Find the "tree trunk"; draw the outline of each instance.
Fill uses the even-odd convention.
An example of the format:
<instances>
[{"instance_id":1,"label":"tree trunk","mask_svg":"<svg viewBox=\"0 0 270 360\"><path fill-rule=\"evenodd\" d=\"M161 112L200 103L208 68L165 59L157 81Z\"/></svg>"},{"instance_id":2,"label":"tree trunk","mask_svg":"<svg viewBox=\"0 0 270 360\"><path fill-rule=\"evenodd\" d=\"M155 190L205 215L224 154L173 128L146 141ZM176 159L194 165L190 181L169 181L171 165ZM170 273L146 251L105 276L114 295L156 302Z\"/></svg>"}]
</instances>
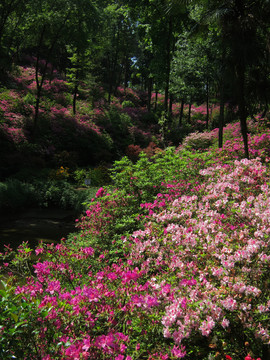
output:
<instances>
[{"instance_id":1,"label":"tree trunk","mask_svg":"<svg viewBox=\"0 0 270 360\"><path fill-rule=\"evenodd\" d=\"M156 89L155 96L155 103L154 110L156 113L157 109L157 104L158 96L158 92Z\"/></svg>"},{"instance_id":2,"label":"tree trunk","mask_svg":"<svg viewBox=\"0 0 270 360\"><path fill-rule=\"evenodd\" d=\"M191 108L192 104L190 101L189 105L188 118L188 123L190 123L191 119Z\"/></svg>"},{"instance_id":3,"label":"tree trunk","mask_svg":"<svg viewBox=\"0 0 270 360\"><path fill-rule=\"evenodd\" d=\"M209 127L209 81L207 77L206 90L206 96L207 94L206 103L207 110L206 119L206 129L210 128Z\"/></svg>"},{"instance_id":4,"label":"tree trunk","mask_svg":"<svg viewBox=\"0 0 270 360\"><path fill-rule=\"evenodd\" d=\"M171 15L169 19L168 30L167 46L166 61L166 80L165 91L164 110L166 111L168 110L169 90L170 78L171 58L171 47L172 35L173 27L172 18Z\"/></svg>"},{"instance_id":5,"label":"tree trunk","mask_svg":"<svg viewBox=\"0 0 270 360\"><path fill-rule=\"evenodd\" d=\"M182 98L181 103L180 113L179 120L179 127L181 127L182 123L183 115L184 105L184 101Z\"/></svg>"},{"instance_id":6,"label":"tree trunk","mask_svg":"<svg viewBox=\"0 0 270 360\"><path fill-rule=\"evenodd\" d=\"M218 144L219 148L222 148L223 146L223 136L224 118L224 84L222 80L221 85L220 94L220 106L219 123L219 127L218 140Z\"/></svg>"},{"instance_id":7,"label":"tree trunk","mask_svg":"<svg viewBox=\"0 0 270 360\"><path fill-rule=\"evenodd\" d=\"M126 89L128 87L129 71L130 68L128 55L126 53L125 58L125 68L124 83L124 88Z\"/></svg>"},{"instance_id":8,"label":"tree trunk","mask_svg":"<svg viewBox=\"0 0 270 360\"><path fill-rule=\"evenodd\" d=\"M244 145L245 158L249 159L248 137L247 120L246 110L245 99L245 69L243 64L239 63L236 68L236 76L238 92L238 100L239 114L241 127L241 131L243 139Z\"/></svg>"},{"instance_id":9,"label":"tree trunk","mask_svg":"<svg viewBox=\"0 0 270 360\"><path fill-rule=\"evenodd\" d=\"M75 83L73 95L73 113L75 116L76 112L76 105L78 90L78 78L79 74L78 70L76 70L75 79Z\"/></svg>"},{"instance_id":10,"label":"tree trunk","mask_svg":"<svg viewBox=\"0 0 270 360\"><path fill-rule=\"evenodd\" d=\"M149 113L151 110L151 101L152 89L152 85L153 83L152 78L148 78L148 90L147 105L147 109Z\"/></svg>"},{"instance_id":11,"label":"tree trunk","mask_svg":"<svg viewBox=\"0 0 270 360\"><path fill-rule=\"evenodd\" d=\"M41 88L40 85L37 89L37 92L35 106L34 120L33 129L33 138L37 137L36 136L37 130L38 119L39 115L39 110L41 94Z\"/></svg>"},{"instance_id":12,"label":"tree trunk","mask_svg":"<svg viewBox=\"0 0 270 360\"><path fill-rule=\"evenodd\" d=\"M108 95L108 103L110 106L111 101L112 89L112 83L110 78L109 88Z\"/></svg>"},{"instance_id":13,"label":"tree trunk","mask_svg":"<svg viewBox=\"0 0 270 360\"><path fill-rule=\"evenodd\" d=\"M76 112L76 106L78 91L78 85L77 82L74 89L73 100L73 113L75 116Z\"/></svg>"},{"instance_id":14,"label":"tree trunk","mask_svg":"<svg viewBox=\"0 0 270 360\"><path fill-rule=\"evenodd\" d=\"M172 115L172 111L173 101L173 96L171 93L170 97L169 108L169 117L171 120Z\"/></svg>"}]
</instances>

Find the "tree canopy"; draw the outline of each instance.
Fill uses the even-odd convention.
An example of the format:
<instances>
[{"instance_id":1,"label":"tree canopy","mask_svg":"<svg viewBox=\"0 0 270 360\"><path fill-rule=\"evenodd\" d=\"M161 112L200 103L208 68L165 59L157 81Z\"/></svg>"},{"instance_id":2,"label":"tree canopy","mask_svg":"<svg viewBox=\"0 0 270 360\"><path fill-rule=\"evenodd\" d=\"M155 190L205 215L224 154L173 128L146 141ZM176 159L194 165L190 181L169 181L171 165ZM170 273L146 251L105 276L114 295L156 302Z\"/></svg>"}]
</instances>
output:
<instances>
[{"instance_id":1,"label":"tree canopy","mask_svg":"<svg viewBox=\"0 0 270 360\"><path fill-rule=\"evenodd\" d=\"M73 109L76 113L76 97L79 79L91 78L93 83L97 82L107 90L109 104L112 95L119 86L135 88L148 91L148 110L151 111L151 98L153 90L164 94L164 111L169 114L174 99L186 102L206 102L208 110L211 96L221 104L228 102L238 110L241 123L247 158L248 156L246 119L259 111L265 113L269 106L270 79L269 75L270 23L270 2L266 0L197 1L169 0L141 0L136 2L128 0L111 1L79 0L73 1L53 0L3 0L0 5L0 80L4 82L5 74L10 70L12 65L23 63L26 58L32 57L36 72L36 111L35 122L38 122L39 101L44 81L50 69L54 68L68 75L73 85ZM220 129L222 129L223 116L221 111Z\"/></svg>"}]
</instances>

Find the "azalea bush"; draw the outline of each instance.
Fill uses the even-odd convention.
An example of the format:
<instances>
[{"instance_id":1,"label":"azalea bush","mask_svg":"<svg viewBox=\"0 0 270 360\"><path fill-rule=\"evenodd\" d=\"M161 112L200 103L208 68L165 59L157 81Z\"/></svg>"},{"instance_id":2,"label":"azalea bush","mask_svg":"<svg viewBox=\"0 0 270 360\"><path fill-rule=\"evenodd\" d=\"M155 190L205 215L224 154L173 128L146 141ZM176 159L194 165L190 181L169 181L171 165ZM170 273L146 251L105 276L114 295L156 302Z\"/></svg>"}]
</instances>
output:
<instances>
[{"instance_id":1,"label":"azalea bush","mask_svg":"<svg viewBox=\"0 0 270 360\"><path fill-rule=\"evenodd\" d=\"M188 157L169 149L164 153L164 161L156 155L153 161L144 156L134 165L126 159L116 164L114 176L115 185L121 189L100 188L77 223L78 233L56 245L40 244L34 251L23 243L15 253L7 248L1 259L4 287L1 293L0 311L2 357L36 359L114 359L118 360L151 359L257 359L266 357L270 342L269 327L270 295L269 288L269 229L270 185L269 168L258 159L221 163L204 154Z\"/></svg>"},{"instance_id":2,"label":"azalea bush","mask_svg":"<svg viewBox=\"0 0 270 360\"><path fill-rule=\"evenodd\" d=\"M197 132L191 133L185 137L182 144L184 148L191 150L196 150L198 151L208 149L214 142L214 137L212 132L203 132L199 133L197 130Z\"/></svg>"}]
</instances>

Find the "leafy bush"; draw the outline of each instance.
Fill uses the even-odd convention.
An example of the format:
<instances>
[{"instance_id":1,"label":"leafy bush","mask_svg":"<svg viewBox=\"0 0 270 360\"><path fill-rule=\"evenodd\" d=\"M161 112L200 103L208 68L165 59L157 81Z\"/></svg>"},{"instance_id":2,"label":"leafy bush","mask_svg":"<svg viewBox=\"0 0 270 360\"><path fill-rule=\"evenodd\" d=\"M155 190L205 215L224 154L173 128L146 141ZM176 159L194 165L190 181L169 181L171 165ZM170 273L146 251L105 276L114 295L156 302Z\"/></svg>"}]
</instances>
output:
<instances>
[{"instance_id":1,"label":"leafy bush","mask_svg":"<svg viewBox=\"0 0 270 360\"><path fill-rule=\"evenodd\" d=\"M126 154L128 157L132 162L136 162L138 160L139 156L139 154L143 151L141 147L139 145L135 145L131 144L127 147L126 152Z\"/></svg>"},{"instance_id":2,"label":"leafy bush","mask_svg":"<svg viewBox=\"0 0 270 360\"><path fill-rule=\"evenodd\" d=\"M245 160L224 165L217 163L200 170L200 181L191 181L180 170L154 199L140 206L141 212L132 217L139 210L131 192L128 197L123 191L108 192L102 188L98 190L85 215L78 223L81 233L58 245L41 245L34 251L38 258L30 270L30 260L35 255L26 245L21 247L15 256L8 252L2 256L4 274L9 272L10 284L15 286L1 317L10 326L3 328L0 343L5 351L10 345L14 356L20 358L22 349L25 358L39 358L48 360L73 359L110 359L123 360L140 359L144 360L185 358L194 360L229 359L249 360L255 358L265 358L269 341L269 238L267 234L269 227L270 181L269 170L257 160ZM19 315L23 322L27 315L31 321L31 327L18 327L16 341L11 343L9 329L14 329L14 318L11 314ZM21 342L23 334L27 340L30 335L36 346L33 350ZM190 166L198 173L198 159L194 157ZM177 156L170 153L170 164L177 165ZM22 298L27 307L17 312ZM168 178L173 174L165 171L163 176ZM165 166L160 166L156 171L164 171ZM149 168L153 171L152 163L148 161ZM129 223L125 223L125 210ZM127 178L124 172L123 184ZM133 188L126 185L125 190ZM120 184L120 174L117 179Z\"/></svg>"},{"instance_id":3,"label":"leafy bush","mask_svg":"<svg viewBox=\"0 0 270 360\"><path fill-rule=\"evenodd\" d=\"M0 290L0 333L1 339L0 354L0 358L5 360L12 359L23 359L27 354L29 359L37 359L39 356L39 349L40 345L38 342L38 333L42 331L40 319L45 319L48 314L48 310L39 311L38 306L41 303L37 300L30 303L20 294L15 294L15 290L16 288L1 280L2 286Z\"/></svg>"},{"instance_id":4,"label":"leafy bush","mask_svg":"<svg viewBox=\"0 0 270 360\"><path fill-rule=\"evenodd\" d=\"M134 106L133 102L129 100L126 100L122 102L122 107L125 108L130 107L134 107Z\"/></svg>"},{"instance_id":5,"label":"leafy bush","mask_svg":"<svg viewBox=\"0 0 270 360\"><path fill-rule=\"evenodd\" d=\"M126 157L122 158L120 161L116 161L112 169L112 177L115 187L121 189L127 194L133 194L137 199L138 203L153 201L156 195L160 192L164 191L169 183L176 181L185 180L189 179L190 184L194 181L199 181L198 173L200 169L204 167L207 163L210 164L214 161L211 154L195 154L188 151L183 151L180 153L176 153L174 147L170 147L163 152L159 152L149 159L146 153L142 152L139 156L139 160L134 164Z\"/></svg>"},{"instance_id":6,"label":"leafy bush","mask_svg":"<svg viewBox=\"0 0 270 360\"><path fill-rule=\"evenodd\" d=\"M26 104L35 105L36 101L36 99L34 95L31 93L29 91L23 99L24 103Z\"/></svg>"},{"instance_id":7,"label":"leafy bush","mask_svg":"<svg viewBox=\"0 0 270 360\"><path fill-rule=\"evenodd\" d=\"M124 195L123 191L119 190L113 190L112 192L108 192L103 188L99 188L95 196L90 202L85 204L87 210L78 222L77 226L80 230L79 238L83 240L83 244L89 246L95 246L100 247L101 251L106 250L113 253L116 248L120 257L123 250L122 236L130 234L138 227L140 222L138 216L140 209L136 207L136 202L132 196ZM73 241L73 234L69 240Z\"/></svg>"},{"instance_id":8,"label":"leafy bush","mask_svg":"<svg viewBox=\"0 0 270 360\"><path fill-rule=\"evenodd\" d=\"M27 207L35 206L37 204L36 195L36 191L35 187L31 184L27 183L14 179L10 179L5 182L0 182L0 211L9 211L17 209L21 209Z\"/></svg>"},{"instance_id":9,"label":"leafy bush","mask_svg":"<svg viewBox=\"0 0 270 360\"><path fill-rule=\"evenodd\" d=\"M9 179L5 182L0 182L0 211L5 211L9 212L34 207L53 207L65 209L72 209L78 211L82 211L84 207L82 205L88 197L89 191L82 192L76 191L72 185L66 181L62 180L43 180L41 179L35 180L31 183L24 182L16 179Z\"/></svg>"},{"instance_id":10,"label":"leafy bush","mask_svg":"<svg viewBox=\"0 0 270 360\"><path fill-rule=\"evenodd\" d=\"M72 176L77 186L85 186L85 179L89 179L91 178L90 174L90 170L88 169L80 168L82 169L77 169L73 172Z\"/></svg>"},{"instance_id":11,"label":"leafy bush","mask_svg":"<svg viewBox=\"0 0 270 360\"><path fill-rule=\"evenodd\" d=\"M65 209L72 209L76 205L77 201L77 194L75 190L72 185L67 182L63 180L50 180L46 181L35 181L34 186L38 195L39 202L39 206L44 207L57 207Z\"/></svg>"},{"instance_id":12,"label":"leafy bush","mask_svg":"<svg viewBox=\"0 0 270 360\"><path fill-rule=\"evenodd\" d=\"M91 169L93 168L83 168L75 170L73 174L73 177L78 187L79 186L85 186L85 179L90 179L91 183L91 186L98 187L111 183L111 179L109 173L109 171L107 167L103 165L99 165L98 167Z\"/></svg>"},{"instance_id":13,"label":"leafy bush","mask_svg":"<svg viewBox=\"0 0 270 360\"><path fill-rule=\"evenodd\" d=\"M203 150L207 149L213 144L214 140L213 134L210 132L205 132L201 133L197 132L194 132L185 137L185 138L182 144L184 148L188 149L189 150Z\"/></svg>"}]
</instances>

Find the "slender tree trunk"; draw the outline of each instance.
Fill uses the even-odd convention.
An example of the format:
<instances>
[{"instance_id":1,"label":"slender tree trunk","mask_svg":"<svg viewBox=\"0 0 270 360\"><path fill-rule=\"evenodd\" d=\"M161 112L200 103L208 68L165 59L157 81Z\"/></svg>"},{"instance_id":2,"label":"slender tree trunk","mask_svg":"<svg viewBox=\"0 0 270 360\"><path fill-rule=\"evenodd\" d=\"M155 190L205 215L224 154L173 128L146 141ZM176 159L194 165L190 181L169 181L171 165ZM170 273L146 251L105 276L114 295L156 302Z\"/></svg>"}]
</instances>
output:
<instances>
[{"instance_id":1,"label":"slender tree trunk","mask_svg":"<svg viewBox=\"0 0 270 360\"><path fill-rule=\"evenodd\" d=\"M171 15L169 19L168 30L167 48L166 59L166 80L165 91L164 110L166 111L168 110L169 90L170 79L171 59L171 47L172 35L173 27L172 18Z\"/></svg>"},{"instance_id":2,"label":"slender tree trunk","mask_svg":"<svg viewBox=\"0 0 270 360\"><path fill-rule=\"evenodd\" d=\"M38 118L39 114L39 110L41 94L42 87L46 71L47 65L47 61L45 67L45 68L42 74L41 79L40 81L39 76L39 71L40 51L41 45L42 45L45 32L45 26L43 26L40 36L39 40L35 70L35 75L37 94L36 93L35 111L34 115L33 134L33 138L35 138L37 129Z\"/></svg>"},{"instance_id":3,"label":"slender tree trunk","mask_svg":"<svg viewBox=\"0 0 270 360\"><path fill-rule=\"evenodd\" d=\"M152 78L149 77L148 80L148 90L147 105L147 109L149 113L151 110L151 103L152 87L153 82Z\"/></svg>"},{"instance_id":4,"label":"slender tree trunk","mask_svg":"<svg viewBox=\"0 0 270 360\"><path fill-rule=\"evenodd\" d=\"M49 48L47 54L47 58L43 69L41 72L41 78L39 81L39 70L40 54L41 46L43 45L43 41L45 34L46 28L45 24L43 27L40 36L38 46L36 65L35 72L36 84L37 92L35 108L34 120L33 133L33 139L34 139L36 135L38 119L39 115L39 111L41 95L42 90L44 81L46 76L46 72L48 67L48 62L51 54L53 50L59 36L62 30L64 25L69 17L69 13L68 13L63 22L59 26L57 31L56 32L50 47Z\"/></svg>"},{"instance_id":5,"label":"slender tree trunk","mask_svg":"<svg viewBox=\"0 0 270 360\"><path fill-rule=\"evenodd\" d=\"M222 148L223 146L223 136L224 118L224 83L225 82L221 81L220 96L220 106L219 123L219 127L218 140L218 144L219 148Z\"/></svg>"},{"instance_id":6,"label":"slender tree trunk","mask_svg":"<svg viewBox=\"0 0 270 360\"><path fill-rule=\"evenodd\" d=\"M76 112L76 106L78 91L78 82L79 72L77 68L75 76L75 83L73 95L73 113L75 116Z\"/></svg>"},{"instance_id":7,"label":"slender tree trunk","mask_svg":"<svg viewBox=\"0 0 270 360\"><path fill-rule=\"evenodd\" d=\"M126 53L125 58L125 68L124 83L124 88L127 88L128 86L129 69L130 68L128 55Z\"/></svg>"},{"instance_id":8,"label":"slender tree trunk","mask_svg":"<svg viewBox=\"0 0 270 360\"><path fill-rule=\"evenodd\" d=\"M236 76L238 88L238 101L239 113L241 128L242 135L244 144L244 148L245 156L248 160L249 158L248 138L247 119L246 111L245 96L245 70L244 65L240 63L236 68Z\"/></svg>"},{"instance_id":9,"label":"slender tree trunk","mask_svg":"<svg viewBox=\"0 0 270 360\"><path fill-rule=\"evenodd\" d=\"M108 61L108 71L109 79L108 96L108 103L110 106L111 101L112 89L112 66L110 56L107 57Z\"/></svg>"},{"instance_id":10,"label":"slender tree trunk","mask_svg":"<svg viewBox=\"0 0 270 360\"><path fill-rule=\"evenodd\" d=\"M222 54L221 77L220 84L220 105L219 124L218 143L219 148L221 149L223 146L223 137L224 119L225 99L225 66L224 68L225 60L225 55L226 53L224 45L223 44L222 49L223 49Z\"/></svg>"},{"instance_id":11,"label":"slender tree trunk","mask_svg":"<svg viewBox=\"0 0 270 360\"><path fill-rule=\"evenodd\" d=\"M264 109L262 113L262 117L264 118L269 108L268 102L268 98L266 93L265 91L264 97L265 95L265 100Z\"/></svg>"},{"instance_id":12,"label":"slender tree trunk","mask_svg":"<svg viewBox=\"0 0 270 360\"><path fill-rule=\"evenodd\" d=\"M156 89L155 96L155 103L154 110L156 113L157 109L157 105L158 97L158 92Z\"/></svg>"},{"instance_id":13,"label":"slender tree trunk","mask_svg":"<svg viewBox=\"0 0 270 360\"><path fill-rule=\"evenodd\" d=\"M209 80L207 77L206 90L206 96L207 94L206 103L207 110L206 119L206 129L210 128L209 127Z\"/></svg>"},{"instance_id":14,"label":"slender tree trunk","mask_svg":"<svg viewBox=\"0 0 270 360\"><path fill-rule=\"evenodd\" d=\"M182 98L181 103L180 113L179 120L179 127L181 127L183 118L184 103L184 101Z\"/></svg>"},{"instance_id":15,"label":"slender tree trunk","mask_svg":"<svg viewBox=\"0 0 270 360\"><path fill-rule=\"evenodd\" d=\"M241 129L244 145L245 158L249 159L248 137L247 120L246 106L245 95L245 76L246 70L245 55L235 50L235 54L236 54L235 58L236 62L235 68L235 72L237 87L238 104ZM244 18L245 14L245 8L243 0L237 0L235 3L238 14L238 19ZM242 45L247 40L245 32L240 25L238 29L237 39Z\"/></svg>"},{"instance_id":16,"label":"slender tree trunk","mask_svg":"<svg viewBox=\"0 0 270 360\"><path fill-rule=\"evenodd\" d=\"M171 94L169 98L170 102L169 100L169 117L171 118L172 117L172 113L173 99L173 95Z\"/></svg>"},{"instance_id":17,"label":"slender tree trunk","mask_svg":"<svg viewBox=\"0 0 270 360\"><path fill-rule=\"evenodd\" d=\"M40 100L41 96L41 87L38 87L37 92L35 105L34 122L33 133L33 137L35 138L37 130L37 126L39 113Z\"/></svg>"},{"instance_id":18,"label":"slender tree trunk","mask_svg":"<svg viewBox=\"0 0 270 360\"><path fill-rule=\"evenodd\" d=\"M112 86L111 79L109 84L108 99L108 103L110 106L111 100L112 90Z\"/></svg>"},{"instance_id":19,"label":"slender tree trunk","mask_svg":"<svg viewBox=\"0 0 270 360\"><path fill-rule=\"evenodd\" d=\"M189 106L188 115L188 123L190 123L191 119L191 108L192 104L190 100Z\"/></svg>"},{"instance_id":20,"label":"slender tree trunk","mask_svg":"<svg viewBox=\"0 0 270 360\"><path fill-rule=\"evenodd\" d=\"M77 100L78 90L78 86L77 82L74 89L73 100L73 113L75 116L76 112L76 106Z\"/></svg>"}]
</instances>

